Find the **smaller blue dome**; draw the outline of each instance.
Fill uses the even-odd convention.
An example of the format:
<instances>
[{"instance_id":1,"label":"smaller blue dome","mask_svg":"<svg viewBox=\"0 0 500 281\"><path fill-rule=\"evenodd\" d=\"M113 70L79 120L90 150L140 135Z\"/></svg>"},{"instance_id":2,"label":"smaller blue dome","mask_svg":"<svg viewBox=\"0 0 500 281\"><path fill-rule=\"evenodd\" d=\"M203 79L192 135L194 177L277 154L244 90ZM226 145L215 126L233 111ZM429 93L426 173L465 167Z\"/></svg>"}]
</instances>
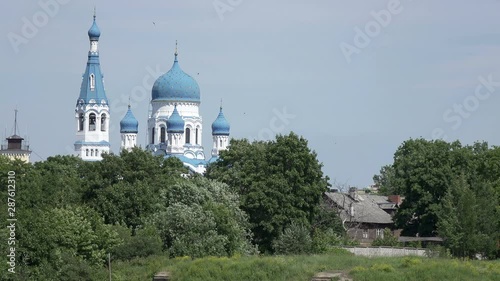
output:
<instances>
[{"instance_id":1,"label":"smaller blue dome","mask_svg":"<svg viewBox=\"0 0 500 281\"><path fill-rule=\"evenodd\" d=\"M216 119L212 124L212 135L229 135L230 131L230 126L224 115L222 111L222 107L221 106L219 114Z\"/></svg>"},{"instance_id":2,"label":"smaller blue dome","mask_svg":"<svg viewBox=\"0 0 500 281\"><path fill-rule=\"evenodd\" d=\"M174 109L174 110L169 118L166 123L167 123L167 132L170 133L183 133L184 131L184 127L185 123L181 116L179 114L175 104Z\"/></svg>"},{"instance_id":3,"label":"smaller blue dome","mask_svg":"<svg viewBox=\"0 0 500 281\"><path fill-rule=\"evenodd\" d=\"M134 115L133 114L129 106L128 110L126 114L122 120L120 122L120 133L138 133L138 122Z\"/></svg>"},{"instance_id":4,"label":"smaller blue dome","mask_svg":"<svg viewBox=\"0 0 500 281\"><path fill-rule=\"evenodd\" d=\"M94 15L94 20L92 25L90 29L88 31L88 35L90 39L97 39L99 38L101 34L100 30L97 25L95 20L95 16Z\"/></svg>"}]
</instances>

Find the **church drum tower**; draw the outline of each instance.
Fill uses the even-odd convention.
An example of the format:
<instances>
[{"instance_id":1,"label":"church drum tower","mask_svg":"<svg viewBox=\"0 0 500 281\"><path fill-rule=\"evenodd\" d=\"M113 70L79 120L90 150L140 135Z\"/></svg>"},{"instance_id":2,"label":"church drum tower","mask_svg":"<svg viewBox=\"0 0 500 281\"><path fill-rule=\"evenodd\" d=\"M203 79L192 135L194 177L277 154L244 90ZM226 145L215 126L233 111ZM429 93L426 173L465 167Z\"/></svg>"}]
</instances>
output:
<instances>
[{"instance_id":1,"label":"church drum tower","mask_svg":"<svg viewBox=\"0 0 500 281\"><path fill-rule=\"evenodd\" d=\"M98 45L100 35L100 31L96 23L96 17L94 12L94 18L93 23L88 33L90 44L90 49L88 53L88 59L85 72L83 75L81 87L75 110L76 130L76 136L75 149L76 155L87 161L97 161L102 159L102 153L109 153L110 149L109 138L109 124L110 116L108 102L105 92L103 77L100 67Z\"/></svg>"}]
</instances>

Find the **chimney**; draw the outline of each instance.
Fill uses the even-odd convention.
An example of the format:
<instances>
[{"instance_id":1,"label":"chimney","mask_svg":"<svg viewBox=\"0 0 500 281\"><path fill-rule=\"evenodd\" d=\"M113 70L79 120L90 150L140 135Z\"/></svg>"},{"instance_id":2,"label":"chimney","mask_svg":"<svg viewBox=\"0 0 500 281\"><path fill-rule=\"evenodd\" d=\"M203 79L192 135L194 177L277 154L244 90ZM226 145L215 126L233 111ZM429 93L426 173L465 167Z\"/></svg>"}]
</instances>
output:
<instances>
[{"instance_id":1,"label":"chimney","mask_svg":"<svg viewBox=\"0 0 500 281\"><path fill-rule=\"evenodd\" d=\"M399 195L389 195L388 198L389 201L396 204L396 205L400 206L401 202L402 204L401 196Z\"/></svg>"},{"instance_id":2,"label":"chimney","mask_svg":"<svg viewBox=\"0 0 500 281\"><path fill-rule=\"evenodd\" d=\"M358 201L357 192L356 188L354 187L350 187L349 190L349 195L353 200Z\"/></svg>"}]
</instances>

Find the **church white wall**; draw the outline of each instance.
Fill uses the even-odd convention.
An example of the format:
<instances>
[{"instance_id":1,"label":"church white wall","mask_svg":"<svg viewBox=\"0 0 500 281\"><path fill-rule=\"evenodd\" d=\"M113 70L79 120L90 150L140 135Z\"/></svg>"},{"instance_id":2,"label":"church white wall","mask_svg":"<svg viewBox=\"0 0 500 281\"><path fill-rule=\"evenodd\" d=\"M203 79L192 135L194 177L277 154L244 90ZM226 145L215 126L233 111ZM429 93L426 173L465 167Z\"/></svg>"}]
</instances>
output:
<instances>
[{"instance_id":1,"label":"church white wall","mask_svg":"<svg viewBox=\"0 0 500 281\"><path fill-rule=\"evenodd\" d=\"M109 140L109 124L110 120L109 107L105 104L78 104L75 111L75 119L76 139L75 150L76 154L84 160L95 161L102 160L101 153L110 153ZM95 115L95 121L91 130L90 121L91 113ZM83 123L83 130L80 130L80 115L83 113L84 118ZM94 144L107 141L108 145ZM104 121L101 125L101 118L104 113Z\"/></svg>"},{"instance_id":2,"label":"church white wall","mask_svg":"<svg viewBox=\"0 0 500 281\"><path fill-rule=\"evenodd\" d=\"M218 156L220 152L221 151L226 150L229 144L229 136L219 135L218 135L213 136L212 156Z\"/></svg>"},{"instance_id":3,"label":"church white wall","mask_svg":"<svg viewBox=\"0 0 500 281\"><path fill-rule=\"evenodd\" d=\"M152 109L152 117L170 116L173 111L176 104L177 104L177 110L181 116L189 116L200 117L199 112L199 103L176 102L151 101Z\"/></svg>"},{"instance_id":4,"label":"church white wall","mask_svg":"<svg viewBox=\"0 0 500 281\"><path fill-rule=\"evenodd\" d=\"M137 145L137 134L133 133L122 133L121 136L121 145L120 150L124 149L128 151L131 151L133 147L136 147Z\"/></svg>"}]
</instances>

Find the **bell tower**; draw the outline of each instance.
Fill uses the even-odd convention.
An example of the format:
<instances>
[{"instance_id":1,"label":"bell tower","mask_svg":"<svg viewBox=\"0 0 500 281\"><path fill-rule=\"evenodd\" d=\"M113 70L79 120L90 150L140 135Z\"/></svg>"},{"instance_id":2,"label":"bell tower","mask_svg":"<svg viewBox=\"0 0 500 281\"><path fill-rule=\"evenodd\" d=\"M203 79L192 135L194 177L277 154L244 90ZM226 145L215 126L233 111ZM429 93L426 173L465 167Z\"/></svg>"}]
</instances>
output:
<instances>
[{"instance_id":1,"label":"bell tower","mask_svg":"<svg viewBox=\"0 0 500 281\"><path fill-rule=\"evenodd\" d=\"M76 154L84 160L95 161L102 159L102 153L109 153L110 149L109 138L109 125L110 115L107 96L106 97L103 79L103 75L100 68L98 42L101 33L96 23L96 16L94 10L93 23L88 33L90 44L90 49L88 53L88 59L80 90L80 94L77 100L75 112L76 128L76 141L74 145Z\"/></svg>"}]
</instances>

